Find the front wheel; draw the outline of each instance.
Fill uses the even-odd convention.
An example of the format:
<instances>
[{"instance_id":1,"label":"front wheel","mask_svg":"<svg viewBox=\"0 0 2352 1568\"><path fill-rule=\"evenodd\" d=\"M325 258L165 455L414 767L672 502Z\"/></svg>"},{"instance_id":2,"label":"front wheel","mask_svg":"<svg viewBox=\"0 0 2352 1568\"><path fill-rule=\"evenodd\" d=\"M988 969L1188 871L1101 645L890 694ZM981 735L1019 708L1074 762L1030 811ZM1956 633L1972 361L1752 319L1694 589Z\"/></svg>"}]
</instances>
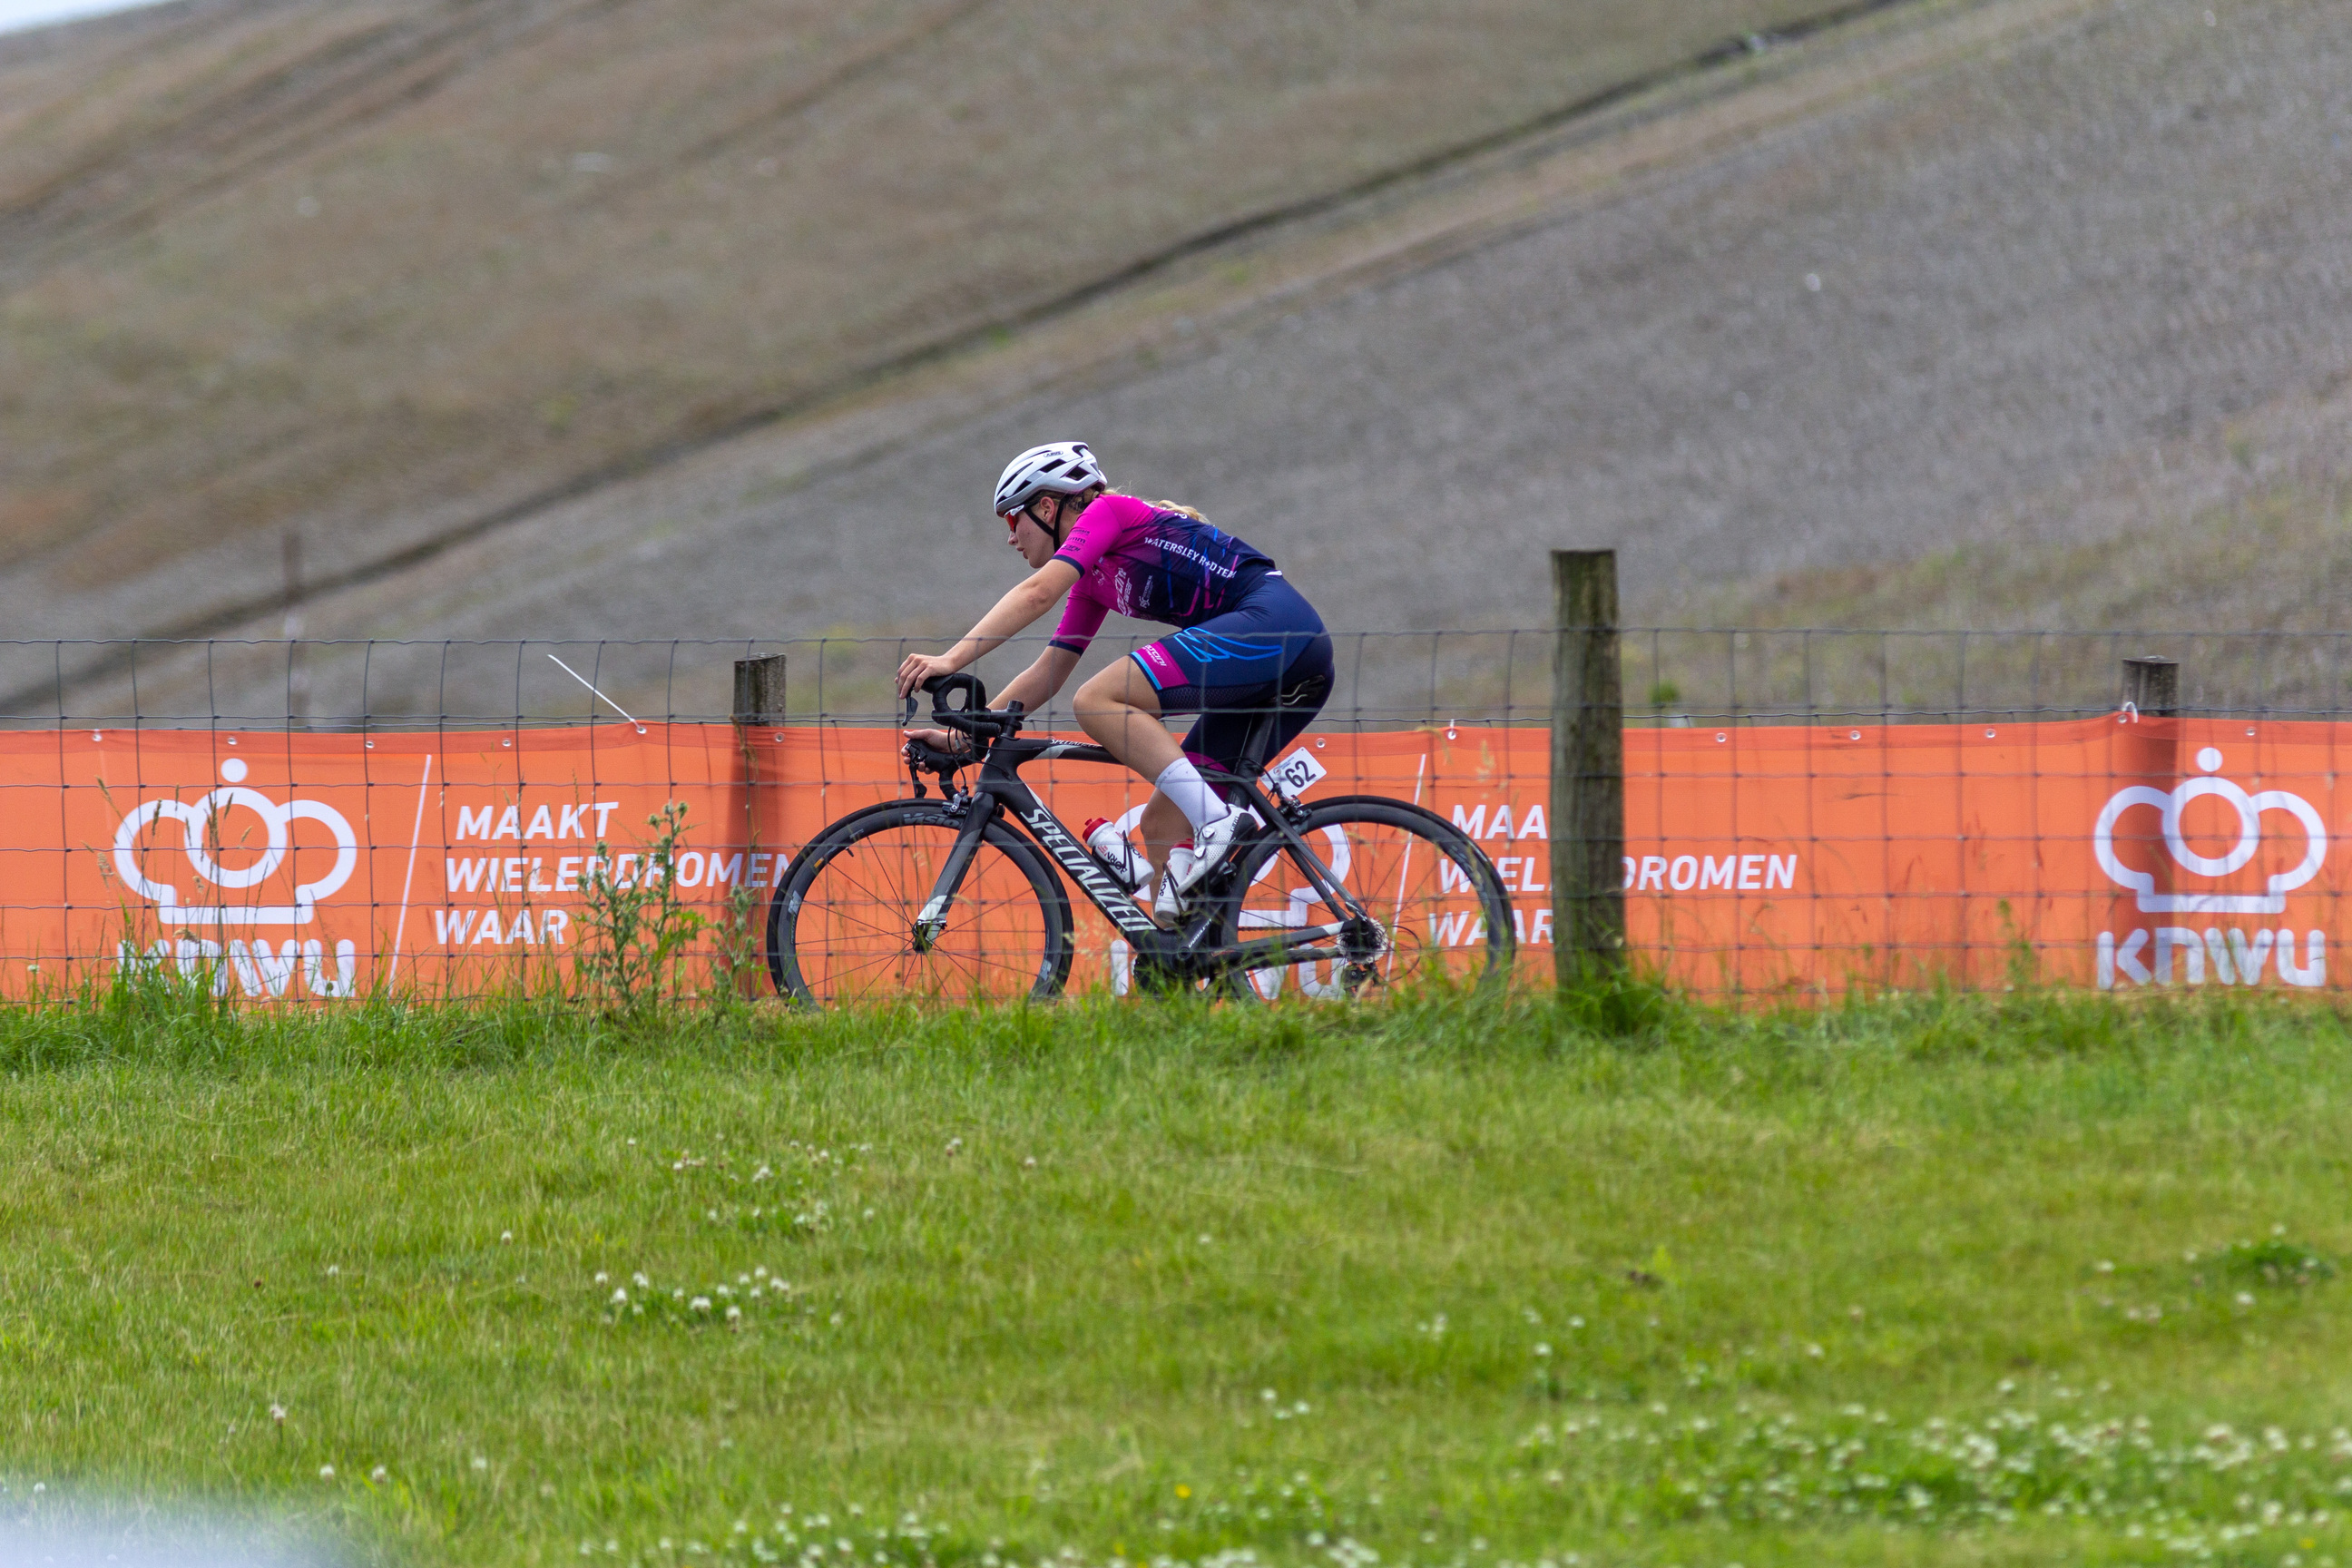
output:
<instances>
[{"instance_id":1,"label":"front wheel","mask_svg":"<svg viewBox=\"0 0 2352 1568\"><path fill-rule=\"evenodd\" d=\"M918 920L964 826L938 805L910 802L871 808L834 823L796 860L771 903L767 957L779 994L824 1005L913 999L965 1003L1051 997L1064 988L1072 963L1071 911L1066 890L1034 847L1000 822L990 822L940 930L919 932Z\"/></svg>"},{"instance_id":2,"label":"front wheel","mask_svg":"<svg viewBox=\"0 0 2352 1568\"><path fill-rule=\"evenodd\" d=\"M1275 1000L1289 986L1310 997L1352 997L1411 975L1486 985L1504 983L1515 955L1516 936L1509 898L1492 861L1461 829L1423 808L1378 797L1348 797L1312 805L1299 834L1378 928L1373 941L1360 941L1360 962L1337 958L1269 967L1234 977L1230 989L1237 998ZM1349 910L1332 910L1277 834L1265 833L1252 839L1243 851L1221 920L1223 942L1241 942L1349 919Z\"/></svg>"}]
</instances>

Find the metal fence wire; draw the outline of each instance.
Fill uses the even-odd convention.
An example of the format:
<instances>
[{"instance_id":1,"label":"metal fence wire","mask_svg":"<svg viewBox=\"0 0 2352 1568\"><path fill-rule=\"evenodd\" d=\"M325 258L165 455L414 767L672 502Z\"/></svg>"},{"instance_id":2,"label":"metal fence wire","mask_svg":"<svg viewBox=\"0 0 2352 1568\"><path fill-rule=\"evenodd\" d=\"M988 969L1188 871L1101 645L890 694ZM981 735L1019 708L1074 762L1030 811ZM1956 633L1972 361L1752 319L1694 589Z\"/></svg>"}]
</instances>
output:
<instances>
[{"instance_id":1,"label":"metal fence wire","mask_svg":"<svg viewBox=\"0 0 2352 1568\"><path fill-rule=\"evenodd\" d=\"M892 680L909 639L814 638L774 641L101 641L0 643L0 783L10 794L0 910L6 989L17 996L80 994L134 966L263 1003L401 994L465 998L575 985L623 891L698 918L686 984L764 988L768 912L781 881L824 826L859 806L909 796ZM1923 985L2324 986L2341 905L2331 837L2351 675L2343 636L1619 627L1622 676L1622 843L1615 887L1576 883L1575 898L1613 900L1630 961L1707 996L1770 997ZM1592 844L1561 845L1552 731L1586 720L1553 700L1559 627L1336 634L1337 688L1279 762L1302 801L1374 795L1424 807L1486 851L1507 890L1519 984L1550 983L1559 875ZM1434 865L1398 875L1391 968L1459 970L1451 954L1487 940L1488 912ZM1047 760L1024 774L1072 831L1097 818L1133 827L1150 790L1125 769ZM1129 984L1128 943L1076 889L1076 987ZM874 994L994 995L974 965L950 977L877 960ZM1132 649L1105 639L1030 730L1078 737L1068 698L1088 673ZM876 884L870 913L878 953L905 940L904 887ZM2155 653L2174 661L2160 701L2126 700L2126 660ZM1259 995L1330 991L1329 969L1306 963L1257 977ZM1301 918L1271 862L1248 913L1261 927ZM999 689L1040 646L1015 643L976 667Z\"/></svg>"}]
</instances>

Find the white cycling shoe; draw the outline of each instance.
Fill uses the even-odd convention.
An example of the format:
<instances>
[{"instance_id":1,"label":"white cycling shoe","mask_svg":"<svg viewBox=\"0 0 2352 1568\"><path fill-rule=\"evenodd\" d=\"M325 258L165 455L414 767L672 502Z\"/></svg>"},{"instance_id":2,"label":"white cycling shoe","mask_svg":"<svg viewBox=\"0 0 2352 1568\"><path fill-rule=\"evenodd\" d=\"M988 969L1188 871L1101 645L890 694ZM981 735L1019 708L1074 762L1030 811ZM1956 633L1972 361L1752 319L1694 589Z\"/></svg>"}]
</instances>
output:
<instances>
[{"instance_id":1,"label":"white cycling shoe","mask_svg":"<svg viewBox=\"0 0 2352 1568\"><path fill-rule=\"evenodd\" d=\"M1223 861L1246 825L1254 820L1253 814L1236 807L1230 809L1224 816L1197 831L1193 840L1176 845L1171 849L1167 867L1160 879L1152 913L1163 925L1180 916L1187 895Z\"/></svg>"}]
</instances>

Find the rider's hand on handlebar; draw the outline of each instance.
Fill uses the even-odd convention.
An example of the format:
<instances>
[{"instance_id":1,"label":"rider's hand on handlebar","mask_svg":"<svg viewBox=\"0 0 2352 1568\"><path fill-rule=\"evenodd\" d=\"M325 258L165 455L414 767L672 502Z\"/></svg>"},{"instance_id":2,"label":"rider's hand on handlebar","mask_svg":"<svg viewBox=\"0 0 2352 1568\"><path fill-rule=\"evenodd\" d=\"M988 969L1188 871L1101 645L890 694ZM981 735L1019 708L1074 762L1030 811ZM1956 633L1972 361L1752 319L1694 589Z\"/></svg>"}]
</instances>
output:
<instances>
[{"instance_id":1,"label":"rider's hand on handlebar","mask_svg":"<svg viewBox=\"0 0 2352 1568\"><path fill-rule=\"evenodd\" d=\"M915 729L901 731L908 742L926 745L936 751L952 755L967 755L971 749L969 737L955 731L938 729Z\"/></svg>"},{"instance_id":2,"label":"rider's hand on handlebar","mask_svg":"<svg viewBox=\"0 0 2352 1568\"><path fill-rule=\"evenodd\" d=\"M914 694L927 679L956 673L959 667L944 656L932 656L911 654L902 662L898 674L897 686L898 695L902 698Z\"/></svg>"}]
</instances>

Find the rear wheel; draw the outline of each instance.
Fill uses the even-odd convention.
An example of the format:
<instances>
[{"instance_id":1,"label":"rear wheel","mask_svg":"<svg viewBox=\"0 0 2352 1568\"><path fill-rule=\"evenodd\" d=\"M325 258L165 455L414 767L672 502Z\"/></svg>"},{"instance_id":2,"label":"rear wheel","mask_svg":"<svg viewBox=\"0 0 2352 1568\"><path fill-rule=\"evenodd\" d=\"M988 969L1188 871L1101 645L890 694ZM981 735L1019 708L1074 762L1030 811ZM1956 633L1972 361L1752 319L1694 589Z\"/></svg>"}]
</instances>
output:
<instances>
[{"instance_id":1,"label":"rear wheel","mask_svg":"<svg viewBox=\"0 0 2352 1568\"><path fill-rule=\"evenodd\" d=\"M1481 984L1503 983L1512 963L1516 943L1510 900L1491 861L1467 836L1438 816L1402 802L1360 796L1325 802L1311 807L1299 834L1370 919L1372 928L1340 939L1357 951L1349 958L1276 965L1233 977L1229 987L1238 998L1274 1000L1289 992L1312 997L1349 998L1414 975ZM1286 930L1337 923L1349 918L1346 909L1333 910L1276 836L1265 833L1244 847L1221 922L1225 942L1257 941Z\"/></svg>"},{"instance_id":2,"label":"rear wheel","mask_svg":"<svg viewBox=\"0 0 2352 1568\"><path fill-rule=\"evenodd\" d=\"M1050 997L1063 989L1072 963L1070 905L1062 885L1032 846L1001 823L990 823L940 931L926 939L917 921L964 826L937 805L906 803L858 813L830 826L795 862L771 905L767 954L778 994L822 1005L914 999L967 1003Z\"/></svg>"}]
</instances>

